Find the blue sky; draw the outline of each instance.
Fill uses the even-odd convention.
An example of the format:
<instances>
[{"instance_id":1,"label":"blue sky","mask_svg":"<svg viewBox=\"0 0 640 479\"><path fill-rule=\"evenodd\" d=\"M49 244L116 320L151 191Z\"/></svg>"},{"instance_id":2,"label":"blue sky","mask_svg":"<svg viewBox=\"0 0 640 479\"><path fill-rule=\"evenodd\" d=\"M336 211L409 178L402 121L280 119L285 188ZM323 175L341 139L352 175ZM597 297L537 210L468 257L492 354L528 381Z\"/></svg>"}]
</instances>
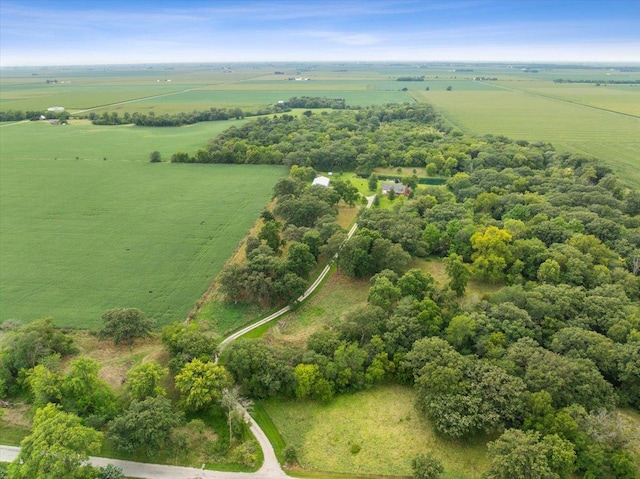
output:
<instances>
[{"instance_id":1,"label":"blue sky","mask_svg":"<svg viewBox=\"0 0 640 479\"><path fill-rule=\"evenodd\" d=\"M575 62L640 62L640 0L365 0L317 1L137 0L65 0L0 0L0 66L193 62L298 61L450 61Z\"/></svg>"}]
</instances>

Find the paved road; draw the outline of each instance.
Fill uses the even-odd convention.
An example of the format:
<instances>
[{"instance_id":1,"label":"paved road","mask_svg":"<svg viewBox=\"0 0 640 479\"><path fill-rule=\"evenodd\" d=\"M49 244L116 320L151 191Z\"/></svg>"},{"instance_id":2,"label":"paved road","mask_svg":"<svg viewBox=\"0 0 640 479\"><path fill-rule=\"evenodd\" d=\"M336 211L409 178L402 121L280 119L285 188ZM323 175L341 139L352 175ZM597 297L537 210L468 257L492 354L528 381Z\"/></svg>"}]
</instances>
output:
<instances>
[{"instance_id":1,"label":"paved road","mask_svg":"<svg viewBox=\"0 0 640 479\"><path fill-rule=\"evenodd\" d=\"M276 471L263 467L257 473L244 473L204 470L196 468L152 464L97 457L90 457L90 463L97 467L102 467L111 464L121 468L125 476L148 479L263 479L281 479L288 478L280 468ZM9 446L0 446L0 462L12 462L18 455L20 448Z\"/></svg>"},{"instance_id":2,"label":"paved road","mask_svg":"<svg viewBox=\"0 0 640 479\"><path fill-rule=\"evenodd\" d=\"M261 446L264 457L263 466L255 473L245 473L203 470L194 468L143 463L106 458L90 457L91 465L103 467L110 463L121 468L126 476L149 479L285 479L290 478L282 470L273 448L266 435L246 410L243 410L246 418L249 422L251 431ZM234 340L254 329L284 314L290 310L291 306L287 306L226 338L220 345L220 350ZM312 294L329 272L329 271L336 257L324 268L318 277L305 293L298 298L298 302L302 301ZM0 445L0 462L12 462L18 455L20 448ZM357 229L356 222L348 232L347 239L351 238ZM374 196L368 197L367 209L371 206Z\"/></svg>"}]
</instances>

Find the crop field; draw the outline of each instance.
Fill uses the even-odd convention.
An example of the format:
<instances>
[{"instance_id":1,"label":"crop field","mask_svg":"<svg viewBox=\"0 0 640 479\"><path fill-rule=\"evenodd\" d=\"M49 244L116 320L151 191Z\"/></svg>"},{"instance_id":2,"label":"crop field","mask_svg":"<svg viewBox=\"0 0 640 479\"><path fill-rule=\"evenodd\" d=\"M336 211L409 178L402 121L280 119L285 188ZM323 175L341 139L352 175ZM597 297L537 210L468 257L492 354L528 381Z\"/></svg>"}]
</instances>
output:
<instances>
[{"instance_id":1,"label":"crop field","mask_svg":"<svg viewBox=\"0 0 640 479\"><path fill-rule=\"evenodd\" d=\"M246 120L233 120L201 123L171 128L136 127L132 125L104 126L94 126L87 120L76 120L72 119L68 125L51 125L47 122L3 123L0 127L0 136L2 140L1 153L3 158L25 159L92 159L122 161L148 161L150 153L156 150L160 152L164 160L169 160L170 156L178 151L193 153L199 148L205 146L208 139L230 127L242 124Z\"/></svg>"},{"instance_id":2,"label":"crop field","mask_svg":"<svg viewBox=\"0 0 640 479\"><path fill-rule=\"evenodd\" d=\"M640 186L640 171L638 167L640 147L640 116L632 116L630 112L640 110L640 86L633 89L633 93L625 93L624 108L614 111L620 101L617 87L611 88L614 93L605 99L596 86L590 86L597 95L589 99L596 107L570 100L569 90L564 91L560 88L555 95L564 95L568 98L552 98L547 91L544 96L526 91L500 85L493 86L492 90L473 90L460 88L454 82L452 91L435 90L410 92L417 101L433 103L448 120L467 133L474 135L493 134L531 141L551 142L557 150L575 152L599 158L612 167L623 180L636 187ZM579 101L586 102L584 92L575 94L581 96Z\"/></svg>"},{"instance_id":3,"label":"crop field","mask_svg":"<svg viewBox=\"0 0 640 479\"><path fill-rule=\"evenodd\" d=\"M485 442L471 442L461 443L445 440L435 434L428 421L420 417L414 408L415 393L409 386L387 385L352 394L339 396L326 404L304 401L267 400L263 404L286 443L296 449L299 462L305 470L359 474L370 474L411 476L411 460L416 454L430 452L443 463L445 471L442 478L455 479L480 478L482 473L488 467Z\"/></svg>"},{"instance_id":4,"label":"crop field","mask_svg":"<svg viewBox=\"0 0 640 479\"><path fill-rule=\"evenodd\" d=\"M273 185L285 172L281 167L216 165L152 164L147 161L151 149L169 152L202 144L216 123L195 125L197 134L180 137L191 128L141 129L131 127L57 126L29 122L3 126L0 165L0 321L11 318L26 322L51 315L61 327L96 328L101 324L100 317L105 310L114 307L138 307L162 324L183 319L250 227L270 197Z\"/></svg>"}]
</instances>

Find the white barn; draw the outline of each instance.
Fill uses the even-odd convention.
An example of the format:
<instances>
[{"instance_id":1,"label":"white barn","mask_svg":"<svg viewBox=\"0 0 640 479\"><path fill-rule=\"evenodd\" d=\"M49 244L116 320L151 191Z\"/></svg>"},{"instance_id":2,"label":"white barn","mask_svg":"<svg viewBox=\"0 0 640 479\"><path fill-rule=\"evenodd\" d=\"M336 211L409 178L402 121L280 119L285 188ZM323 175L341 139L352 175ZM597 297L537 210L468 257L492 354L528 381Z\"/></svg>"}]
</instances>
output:
<instances>
[{"instance_id":1,"label":"white barn","mask_svg":"<svg viewBox=\"0 0 640 479\"><path fill-rule=\"evenodd\" d=\"M330 180L328 177L320 176L314 179L311 186L318 185L322 186L326 188L329 187Z\"/></svg>"}]
</instances>

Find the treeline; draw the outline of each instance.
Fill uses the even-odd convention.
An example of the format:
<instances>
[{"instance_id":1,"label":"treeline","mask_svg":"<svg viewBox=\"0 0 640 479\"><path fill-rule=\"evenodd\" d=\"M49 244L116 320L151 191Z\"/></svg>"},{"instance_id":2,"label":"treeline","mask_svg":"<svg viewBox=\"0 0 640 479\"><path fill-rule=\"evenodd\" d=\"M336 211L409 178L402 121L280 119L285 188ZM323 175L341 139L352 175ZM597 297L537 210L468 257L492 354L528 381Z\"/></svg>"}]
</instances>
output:
<instances>
[{"instance_id":1,"label":"treeline","mask_svg":"<svg viewBox=\"0 0 640 479\"><path fill-rule=\"evenodd\" d=\"M137 126L168 127L187 125L201 122L220 121L288 112L293 108L300 108L317 109L321 108L334 109L346 109L346 101L340 98L332 99L324 97L304 97L293 97L286 101L281 102L252 111L247 111L240 108L212 108L202 111L183 112L174 114L158 114L151 112L147 114L141 113L124 113L122 117L116 112L105 112L101 114L91 113L87 117L96 125L110 125L133 124Z\"/></svg>"},{"instance_id":2,"label":"treeline","mask_svg":"<svg viewBox=\"0 0 640 479\"><path fill-rule=\"evenodd\" d=\"M594 84L623 84L621 85L628 84L632 85L635 84L640 84L640 80L621 80L609 79L603 80L581 79L555 79L553 83L571 83Z\"/></svg>"},{"instance_id":3,"label":"treeline","mask_svg":"<svg viewBox=\"0 0 640 479\"><path fill-rule=\"evenodd\" d=\"M203 111L194 111L186 113L168 114L162 114L158 115L154 112L149 112L148 114L135 112L130 114L126 111L121 117L118 112L104 112L100 115L92 111L88 116L94 125L112 125L133 124L137 126L170 127L185 125L208 121L220 121L232 119L238 119L259 114L267 114L277 112L276 106L264 110L259 113L253 113L245 112L239 108L228 109L224 108L213 108Z\"/></svg>"},{"instance_id":4,"label":"treeline","mask_svg":"<svg viewBox=\"0 0 640 479\"><path fill-rule=\"evenodd\" d=\"M336 109L347 109L346 100L342 98L312 97L306 96L301 97L293 97L283 103L282 105L287 108L302 108L317 109L321 108Z\"/></svg>"},{"instance_id":5,"label":"treeline","mask_svg":"<svg viewBox=\"0 0 640 479\"><path fill-rule=\"evenodd\" d=\"M421 76L402 76L397 78L396 81L401 81L408 82L413 81L422 82L426 79L424 75Z\"/></svg>"},{"instance_id":6,"label":"treeline","mask_svg":"<svg viewBox=\"0 0 640 479\"><path fill-rule=\"evenodd\" d=\"M43 116L48 119L68 120L70 116L69 112L65 111L55 111L33 110L24 111L20 110L8 110L4 111L0 111L0 122L17 121L22 121L26 120L35 121L40 120Z\"/></svg>"},{"instance_id":7,"label":"treeline","mask_svg":"<svg viewBox=\"0 0 640 479\"><path fill-rule=\"evenodd\" d=\"M449 173L457 168L459 160L468 155L459 151L455 141L443 140L448 128L443 125L435 111L430 105L388 105L354 110L343 110L304 115L297 117L288 114L259 118L249 124L230 128L208 142L207 146L192 154L178 152L171 161L180 162L255 164L276 164L309 166L319 171L340 171L353 170L367 177L376 166L429 166L428 174Z\"/></svg>"}]
</instances>

